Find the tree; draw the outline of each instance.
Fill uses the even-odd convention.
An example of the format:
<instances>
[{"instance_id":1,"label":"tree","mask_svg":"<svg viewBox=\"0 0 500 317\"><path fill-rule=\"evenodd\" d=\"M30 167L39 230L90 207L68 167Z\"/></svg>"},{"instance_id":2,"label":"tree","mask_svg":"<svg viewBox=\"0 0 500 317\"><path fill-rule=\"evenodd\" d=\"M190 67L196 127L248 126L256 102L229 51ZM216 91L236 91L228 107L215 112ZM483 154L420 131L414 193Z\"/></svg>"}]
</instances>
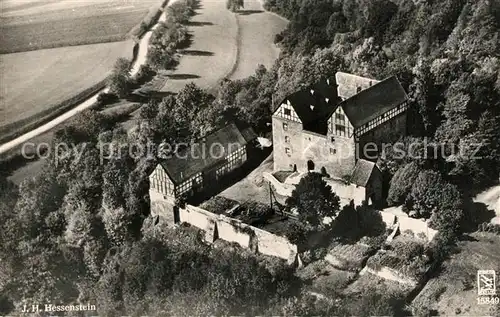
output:
<instances>
[{"instance_id":1,"label":"tree","mask_svg":"<svg viewBox=\"0 0 500 317\"><path fill-rule=\"evenodd\" d=\"M244 0L227 0L226 3L226 7L227 9L233 11L231 12L236 12L240 10L240 8L244 8Z\"/></svg>"},{"instance_id":2,"label":"tree","mask_svg":"<svg viewBox=\"0 0 500 317\"><path fill-rule=\"evenodd\" d=\"M108 84L110 92L115 94L122 98L127 96L130 90L131 86L130 72L130 68L131 62L124 58L119 58L115 63L112 73L108 79Z\"/></svg>"},{"instance_id":3,"label":"tree","mask_svg":"<svg viewBox=\"0 0 500 317\"><path fill-rule=\"evenodd\" d=\"M286 203L289 208L296 208L299 215L299 220L313 226L313 227L318 228L323 227L323 221L325 217L335 217L339 210L340 206L340 199L336 194L331 191L331 187L323 180L321 174L312 172L302 178L296 188L292 191L292 196L287 199Z\"/></svg>"},{"instance_id":4,"label":"tree","mask_svg":"<svg viewBox=\"0 0 500 317\"><path fill-rule=\"evenodd\" d=\"M390 182L390 186L388 195L387 202L389 206L399 205L405 202L406 198L410 192L413 185L421 170L416 162L411 162L398 169L394 175Z\"/></svg>"}]
</instances>

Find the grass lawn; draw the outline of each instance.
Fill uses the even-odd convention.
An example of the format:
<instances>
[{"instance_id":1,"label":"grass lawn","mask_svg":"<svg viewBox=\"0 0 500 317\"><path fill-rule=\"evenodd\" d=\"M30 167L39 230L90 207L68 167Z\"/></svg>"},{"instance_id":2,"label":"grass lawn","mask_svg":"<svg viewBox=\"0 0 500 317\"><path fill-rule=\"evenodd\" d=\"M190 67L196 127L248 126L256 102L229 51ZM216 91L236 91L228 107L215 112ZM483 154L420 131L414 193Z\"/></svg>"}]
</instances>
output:
<instances>
[{"instance_id":1,"label":"grass lawn","mask_svg":"<svg viewBox=\"0 0 500 317\"><path fill-rule=\"evenodd\" d=\"M237 27L235 14L226 9L226 0L200 0L200 8L196 10L196 14L188 24L188 30L192 36L192 43L182 53L179 64L175 70L167 72L169 76L161 91L177 92L189 82L193 82L203 88L212 88L216 86L218 82L230 72L236 62L237 44Z\"/></svg>"},{"instance_id":2,"label":"grass lawn","mask_svg":"<svg viewBox=\"0 0 500 317\"><path fill-rule=\"evenodd\" d=\"M0 55L0 77L2 83L0 91L0 127L24 119L34 116L44 110L48 109L88 88L106 78L113 65L118 57L124 57L131 58L133 41L123 41L121 42L96 44L43 50L10 54Z\"/></svg>"},{"instance_id":3,"label":"grass lawn","mask_svg":"<svg viewBox=\"0 0 500 317\"><path fill-rule=\"evenodd\" d=\"M2 10L0 14L2 21L0 28L0 53L9 53L48 48L89 44L124 40L131 29L138 25L141 21L150 11L157 10L161 4L163 0L116 0L82 1L27 0L23 1L3 0L2 5Z\"/></svg>"},{"instance_id":4,"label":"grass lawn","mask_svg":"<svg viewBox=\"0 0 500 317\"><path fill-rule=\"evenodd\" d=\"M475 233L471 235L473 241L462 241L459 245L460 252L454 255L443 264L443 270L437 277L430 279L422 290L412 302L412 306L421 307L427 307L443 316L449 316L460 314L471 316L497 316L500 311L500 306L497 306L497 312L494 311L494 305L479 305L477 302L478 293L476 275L477 277L477 270L496 270L497 274L497 296L499 291L498 287L500 268L500 236L489 234Z\"/></svg>"},{"instance_id":5,"label":"grass lawn","mask_svg":"<svg viewBox=\"0 0 500 317\"><path fill-rule=\"evenodd\" d=\"M268 69L270 69L279 55L279 49L273 44L275 35L281 32L287 26L288 21L274 14L264 11L260 1L258 0L245 0L245 6L237 15L238 23L240 28L239 37L239 42L238 61L230 77L232 79L241 79L254 74L257 67L260 63Z\"/></svg>"}]
</instances>

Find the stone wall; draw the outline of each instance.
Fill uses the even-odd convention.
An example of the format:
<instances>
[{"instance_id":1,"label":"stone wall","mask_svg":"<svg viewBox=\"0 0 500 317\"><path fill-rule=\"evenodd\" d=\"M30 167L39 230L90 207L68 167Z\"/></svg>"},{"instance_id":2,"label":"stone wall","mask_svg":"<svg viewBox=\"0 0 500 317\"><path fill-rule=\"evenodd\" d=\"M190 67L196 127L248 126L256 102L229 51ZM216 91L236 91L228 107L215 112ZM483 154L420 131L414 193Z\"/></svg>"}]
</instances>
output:
<instances>
[{"instance_id":1,"label":"stone wall","mask_svg":"<svg viewBox=\"0 0 500 317\"><path fill-rule=\"evenodd\" d=\"M335 76L336 80L338 94L341 98L346 99L351 97L359 92L358 89L363 90L372 86L379 82L378 80L363 77L355 75L342 72L337 72Z\"/></svg>"},{"instance_id":2,"label":"stone wall","mask_svg":"<svg viewBox=\"0 0 500 317\"><path fill-rule=\"evenodd\" d=\"M281 258L286 259L288 263L293 263L296 258L298 253L297 246L289 242L287 238L279 236L257 228L253 227L252 228L256 234L258 252L265 255L273 256Z\"/></svg>"},{"instance_id":3,"label":"stone wall","mask_svg":"<svg viewBox=\"0 0 500 317\"><path fill-rule=\"evenodd\" d=\"M355 161L355 147L354 138L343 137L332 135L323 135L307 131L302 129L302 124L298 122L294 122L279 118L274 116L272 120L273 124L273 144L274 170L293 170L295 166L298 172L308 172L308 161L314 162L314 170L320 172L323 166L331 176L342 177L351 173L354 167ZM288 125L288 129L284 131L283 126L284 121ZM285 137L289 137L289 142L285 142ZM287 147L289 150L287 154Z\"/></svg>"},{"instance_id":4,"label":"stone wall","mask_svg":"<svg viewBox=\"0 0 500 317\"><path fill-rule=\"evenodd\" d=\"M403 232L409 230L416 235L424 235L428 241L431 241L437 233L438 231L428 227L428 223L424 220L407 217L397 217L400 231Z\"/></svg>"},{"instance_id":5,"label":"stone wall","mask_svg":"<svg viewBox=\"0 0 500 317\"><path fill-rule=\"evenodd\" d=\"M248 232L244 232L246 227L251 227L228 217L220 215L217 220L217 226L218 238L229 242L233 242L238 244L244 248L249 248L251 238Z\"/></svg>"},{"instance_id":6,"label":"stone wall","mask_svg":"<svg viewBox=\"0 0 500 317\"><path fill-rule=\"evenodd\" d=\"M273 187L278 194L282 196L291 196L293 191L294 190L296 186L292 184L282 183L274 177L271 173L265 172L263 172L263 178L270 182Z\"/></svg>"},{"instance_id":7,"label":"stone wall","mask_svg":"<svg viewBox=\"0 0 500 317\"><path fill-rule=\"evenodd\" d=\"M415 280L409 277L404 277L400 275L397 271L385 266L382 267L378 270L376 270L367 266L360 272L360 276L367 273L372 274L384 279L400 283L406 285L414 287L419 283Z\"/></svg>"},{"instance_id":8,"label":"stone wall","mask_svg":"<svg viewBox=\"0 0 500 317\"><path fill-rule=\"evenodd\" d=\"M200 229L205 232L205 240L211 243L216 240L216 219L215 215L208 212L203 209L195 207L187 204L185 209L179 208L179 216L180 222L187 223Z\"/></svg>"},{"instance_id":9,"label":"stone wall","mask_svg":"<svg viewBox=\"0 0 500 317\"><path fill-rule=\"evenodd\" d=\"M412 232L415 236L421 236L426 237L427 241L431 241L437 233L438 231L433 229L429 227L427 222L421 219L411 218L402 212L397 212L397 214L391 212L385 211L381 211L380 213L384 222L388 228L394 227L393 225L397 224L401 233L408 230ZM392 208L388 208L387 210L392 210Z\"/></svg>"},{"instance_id":10,"label":"stone wall","mask_svg":"<svg viewBox=\"0 0 500 317\"><path fill-rule=\"evenodd\" d=\"M149 189L151 216L155 217L160 216L168 222L166 223L173 224L174 222L174 209L175 203L174 201L153 189Z\"/></svg>"},{"instance_id":11,"label":"stone wall","mask_svg":"<svg viewBox=\"0 0 500 317\"><path fill-rule=\"evenodd\" d=\"M223 215L218 215L201 208L186 204L185 208L179 208L179 218L180 222L187 223L204 231L205 233L205 241L211 243L218 239L236 243L244 248L255 248L260 254L278 257L287 260L288 264L293 264L296 260L298 253L297 246L289 242L287 238L279 236L255 227L251 226L240 221ZM163 201L153 194L151 203L153 216L159 215L170 224L174 225L173 216L173 204L164 200ZM163 210L167 207L171 209L171 212Z\"/></svg>"}]
</instances>

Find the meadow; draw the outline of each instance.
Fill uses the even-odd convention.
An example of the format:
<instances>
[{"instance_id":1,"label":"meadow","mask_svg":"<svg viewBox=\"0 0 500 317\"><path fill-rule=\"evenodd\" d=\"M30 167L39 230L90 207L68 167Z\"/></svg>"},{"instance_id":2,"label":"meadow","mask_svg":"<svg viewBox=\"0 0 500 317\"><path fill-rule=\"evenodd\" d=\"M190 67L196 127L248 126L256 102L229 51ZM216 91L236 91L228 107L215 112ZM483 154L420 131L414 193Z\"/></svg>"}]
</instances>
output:
<instances>
[{"instance_id":1,"label":"meadow","mask_svg":"<svg viewBox=\"0 0 500 317\"><path fill-rule=\"evenodd\" d=\"M183 88L188 82L193 82L203 88L211 88L216 86L220 79L227 76L231 71L237 61L237 40L238 28L235 14L225 8L225 0L200 0L200 8L196 10L197 14L188 23L188 30L191 36L190 40L191 44L184 50L180 51L181 57L179 63L175 69L167 71L168 78L161 91L176 92Z\"/></svg>"},{"instance_id":2,"label":"meadow","mask_svg":"<svg viewBox=\"0 0 500 317\"><path fill-rule=\"evenodd\" d=\"M38 118L40 114L55 109L64 101L105 80L117 58L122 57L131 59L134 43L130 40L119 42L97 44L41 50L28 52L0 55L0 77L2 83L0 91L0 137L30 123ZM22 120L24 124L18 124Z\"/></svg>"},{"instance_id":3,"label":"meadow","mask_svg":"<svg viewBox=\"0 0 500 317\"><path fill-rule=\"evenodd\" d=\"M279 48L273 43L275 35L284 30L288 23L286 19L272 13L264 11L260 0L246 0L244 8L236 15L240 29L239 36L239 42L238 61L231 74L230 79L242 79L254 74L255 70L259 63L270 69L279 55Z\"/></svg>"},{"instance_id":4,"label":"meadow","mask_svg":"<svg viewBox=\"0 0 500 317\"><path fill-rule=\"evenodd\" d=\"M0 28L0 54L51 48L108 42L121 41L131 36L133 31L137 31L138 27L144 19L155 15L162 4L162 0L110 0L92 1L32 0L22 1L4 0L0 17L2 21Z\"/></svg>"}]
</instances>

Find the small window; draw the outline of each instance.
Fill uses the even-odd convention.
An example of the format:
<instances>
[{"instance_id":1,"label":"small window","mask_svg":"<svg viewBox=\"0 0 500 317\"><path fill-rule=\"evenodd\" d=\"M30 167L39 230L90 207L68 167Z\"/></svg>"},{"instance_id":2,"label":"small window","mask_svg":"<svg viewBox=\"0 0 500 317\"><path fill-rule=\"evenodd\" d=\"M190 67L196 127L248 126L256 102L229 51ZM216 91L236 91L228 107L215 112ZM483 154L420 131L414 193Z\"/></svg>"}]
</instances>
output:
<instances>
[{"instance_id":1,"label":"small window","mask_svg":"<svg viewBox=\"0 0 500 317\"><path fill-rule=\"evenodd\" d=\"M333 154L331 155L336 154L336 149L332 148L330 148L330 154Z\"/></svg>"},{"instance_id":2,"label":"small window","mask_svg":"<svg viewBox=\"0 0 500 317\"><path fill-rule=\"evenodd\" d=\"M361 88L359 85L356 89L356 91L358 94L361 90Z\"/></svg>"},{"instance_id":3,"label":"small window","mask_svg":"<svg viewBox=\"0 0 500 317\"><path fill-rule=\"evenodd\" d=\"M337 121L345 122L345 116L343 114L337 113L336 112L336 117Z\"/></svg>"},{"instance_id":4,"label":"small window","mask_svg":"<svg viewBox=\"0 0 500 317\"><path fill-rule=\"evenodd\" d=\"M336 125L336 134L341 136L345 136L346 132L345 131L345 127L341 125Z\"/></svg>"},{"instance_id":5,"label":"small window","mask_svg":"<svg viewBox=\"0 0 500 317\"><path fill-rule=\"evenodd\" d=\"M285 153L287 154L291 154L291 152L290 148L285 148Z\"/></svg>"},{"instance_id":6,"label":"small window","mask_svg":"<svg viewBox=\"0 0 500 317\"><path fill-rule=\"evenodd\" d=\"M283 123L283 130L286 130L284 131L288 130L288 124L287 123Z\"/></svg>"},{"instance_id":7,"label":"small window","mask_svg":"<svg viewBox=\"0 0 500 317\"><path fill-rule=\"evenodd\" d=\"M290 143L290 137L289 136L285 136L285 143Z\"/></svg>"},{"instance_id":8,"label":"small window","mask_svg":"<svg viewBox=\"0 0 500 317\"><path fill-rule=\"evenodd\" d=\"M291 109L286 109L285 107L284 112L284 114L287 116L291 116Z\"/></svg>"},{"instance_id":9,"label":"small window","mask_svg":"<svg viewBox=\"0 0 500 317\"><path fill-rule=\"evenodd\" d=\"M335 137L331 137L331 142L334 143L335 141Z\"/></svg>"}]
</instances>

